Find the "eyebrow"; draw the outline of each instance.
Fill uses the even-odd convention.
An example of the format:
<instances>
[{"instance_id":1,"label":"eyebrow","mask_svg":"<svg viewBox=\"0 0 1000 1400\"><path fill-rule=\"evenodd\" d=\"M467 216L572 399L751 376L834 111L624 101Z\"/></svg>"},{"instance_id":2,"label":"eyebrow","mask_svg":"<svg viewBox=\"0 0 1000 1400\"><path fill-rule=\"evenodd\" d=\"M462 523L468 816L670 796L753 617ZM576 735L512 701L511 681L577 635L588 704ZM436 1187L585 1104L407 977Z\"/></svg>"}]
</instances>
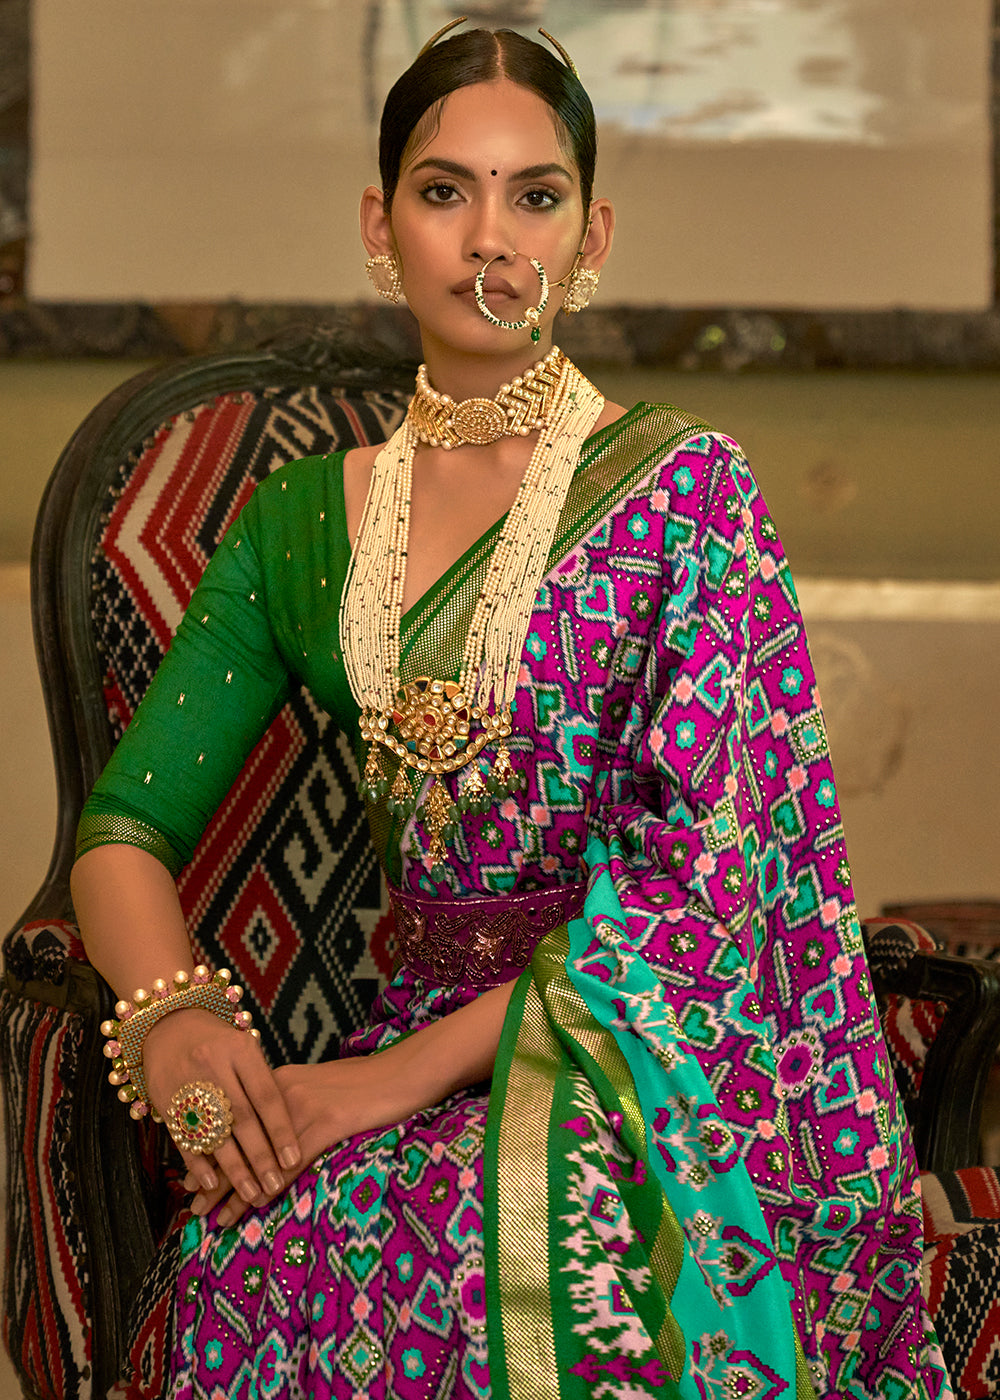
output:
<instances>
[{"instance_id":1,"label":"eyebrow","mask_svg":"<svg viewBox=\"0 0 1000 1400\"><path fill-rule=\"evenodd\" d=\"M419 162L411 168L413 173L426 169L439 170L470 181L475 181L477 177L473 171L457 162L443 158L428 158ZM558 163L553 162L530 166L516 172L509 177L512 182L527 179L538 179L554 175L559 175L572 182L573 177L569 171Z\"/></svg>"}]
</instances>

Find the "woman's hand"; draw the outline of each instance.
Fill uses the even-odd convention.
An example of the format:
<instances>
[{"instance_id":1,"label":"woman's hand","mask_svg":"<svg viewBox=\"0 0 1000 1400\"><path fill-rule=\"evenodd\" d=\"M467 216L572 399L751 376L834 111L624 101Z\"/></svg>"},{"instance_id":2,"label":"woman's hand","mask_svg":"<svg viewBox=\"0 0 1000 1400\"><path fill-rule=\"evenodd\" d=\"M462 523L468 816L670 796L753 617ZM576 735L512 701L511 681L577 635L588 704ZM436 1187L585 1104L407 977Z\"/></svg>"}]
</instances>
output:
<instances>
[{"instance_id":1,"label":"woman's hand","mask_svg":"<svg viewBox=\"0 0 1000 1400\"><path fill-rule=\"evenodd\" d=\"M211 1158L180 1150L191 1177L202 1191L217 1189L221 1178L247 1203L262 1204L283 1189L288 1171L295 1172L302 1162L302 1150L283 1095L256 1039L207 1011L193 1008L171 1013L151 1028L143 1043L143 1067L152 1104L166 1117L172 1095L183 1085L201 1080L209 1082L225 1092L232 1106L233 1132Z\"/></svg>"},{"instance_id":2,"label":"woman's hand","mask_svg":"<svg viewBox=\"0 0 1000 1400\"><path fill-rule=\"evenodd\" d=\"M514 982L481 993L475 1000L373 1055L278 1069L273 1077L283 1097L306 1163L354 1134L404 1121L419 1110L441 1102L457 1090L490 1077L504 1019ZM197 1192L191 1208L200 1215L208 1212L228 1194L229 1198L217 1218L221 1226L231 1225L243 1215L248 1204L260 1205L277 1193L268 1181L266 1199L250 1199L229 1174L220 1150L217 1159L226 1179L208 1187L203 1174L193 1171L184 1184ZM284 1169L279 1189L283 1189L298 1175L299 1167Z\"/></svg>"},{"instance_id":3,"label":"woman's hand","mask_svg":"<svg viewBox=\"0 0 1000 1400\"><path fill-rule=\"evenodd\" d=\"M311 1065L292 1065L278 1069L274 1075L302 1152L302 1162L311 1162L347 1137L401 1121L422 1105L410 1102L390 1051L379 1054ZM264 1202L249 1198L229 1176L210 1189L193 1171L186 1180L187 1189L199 1188L191 1207L197 1215L207 1213L228 1194L229 1198L218 1217L218 1224L224 1227L240 1219L250 1204L259 1205ZM283 1170L278 1188L267 1182L267 1200L293 1182L301 1170L301 1164Z\"/></svg>"}]
</instances>

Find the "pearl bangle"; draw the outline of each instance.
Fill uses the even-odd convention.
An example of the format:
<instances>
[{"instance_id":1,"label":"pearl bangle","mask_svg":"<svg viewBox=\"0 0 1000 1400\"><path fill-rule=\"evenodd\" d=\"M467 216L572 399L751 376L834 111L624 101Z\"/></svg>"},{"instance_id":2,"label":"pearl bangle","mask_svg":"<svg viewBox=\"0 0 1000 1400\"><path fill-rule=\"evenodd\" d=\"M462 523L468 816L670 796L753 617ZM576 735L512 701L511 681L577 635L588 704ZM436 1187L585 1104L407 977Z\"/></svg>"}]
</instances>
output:
<instances>
[{"instance_id":1,"label":"pearl bangle","mask_svg":"<svg viewBox=\"0 0 1000 1400\"><path fill-rule=\"evenodd\" d=\"M167 1015L179 1010L196 1008L208 1010L223 1020L260 1040L260 1032L252 1028L252 1019L248 1012L238 1009L244 990L231 982L231 971L223 968L213 974L203 965L198 965L190 975L182 970L174 974L172 990L163 979L154 980L150 990L137 989L131 1001L121 1000L115 1006L115 1019L102 1022L101 1032L107 1038L103 1053L113 1062L108 1081L118 1090L118 1098L129 1107L131 1118L138 1119L149 1113L159 1122L161 1117L150 1104L142 1062L143 1043L151 1028Z\"/></svg>"}]
</instances>

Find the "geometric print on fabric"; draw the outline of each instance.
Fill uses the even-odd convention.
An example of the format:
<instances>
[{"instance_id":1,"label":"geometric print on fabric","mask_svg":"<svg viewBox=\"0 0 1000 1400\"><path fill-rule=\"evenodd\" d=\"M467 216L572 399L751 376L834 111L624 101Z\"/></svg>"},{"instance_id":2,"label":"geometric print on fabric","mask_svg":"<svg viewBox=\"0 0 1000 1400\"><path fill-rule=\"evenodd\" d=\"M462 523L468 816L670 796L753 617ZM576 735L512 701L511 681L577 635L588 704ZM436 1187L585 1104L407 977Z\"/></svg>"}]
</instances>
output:
<instances>
[{"instance_id":1,"label":"geometric print on fabric","mask_svg":"<svg viewBox=\"0 0 1000 1400\"><path fill-rule=\"evenodd\" d=\"M188 1284L177 1301L180 1345L185 1356L197 1354L212 1383L212 1397L253 1395L391 1396L406 1400L448 1395L458 1400L486 1400L490 1393L486 1347L482 1223L482 1168L487 1099L469 1089L397 1126L351 1138L317 1159L273 1206L248 1214L238 1227L212 1233L208 1221L191 1217L181 1231L181 1253ZM190 1395L182 1378L180 1395Z\"/></svg>"},{"instance_id":2,"label":"geometric print on fabric","mask_svg":"<svg viewBox=\"0 0 1000 1400\"><path fill-rule=\"evenodd\" d=\"M926 1241L923 1265L923 1290L958 1400L986 1400L1000 1394L1000 1191L996 1170L985 1168L975 1168L923 1178Z\"/></svg>"},{"instance_id":3,"label":"geometric print on fabric","mask_svg":"<svg viewBox=\"0 0 1000 1400\"><path fill-rule=\"evenodd\" d=\"M81 1224L83 1209L74 1153L73 1106L83 1024L79 1016L3 991L0 995L0 1020L8 1131L7 1232L3 1334L8 1353L16 1340L19 1350L13 1359L23 1382L39 1400L57 1400L88 1393L91 1356L89 1263Z\"/></svg>"},{"instance_id":4,"label":"geometric print on fabric","mask_svg":"<svg viewBox=\"0 0 1000 1400\"><path fill-rule=\"evenodd\" d=\"M196 953L212 966L230 966L273 1062L315 1060L331 1054L342 1035L363 1019L374 992L392 969L387 953L374 938L387 906L356 787L350 748L307 693L295 693L256 747L177 882ZM148 444L111 491L92 568L94 628L104 670L105 697L113 735L119 738L151 680L208 560L259 481L289 461L387 437L402 416L398 396L370 393L354 398L314 387L224 394L167 421L146 440Z\"/></svg>"},{"instance_id":5,"label":"geometric print on fabric","mask_svg":"<svg viewBox=\"0 0 1000 1400\"><path fill-rule=\"evenodd\" d=\"M169 1380L170 1359L176 1332L176 1299L181 1229L181 1220L176 1220L155 1252L130 1307L122 1380L133 1382L129 1394L160 1397L165 1393Z\"/></svg>"}]
</instances>

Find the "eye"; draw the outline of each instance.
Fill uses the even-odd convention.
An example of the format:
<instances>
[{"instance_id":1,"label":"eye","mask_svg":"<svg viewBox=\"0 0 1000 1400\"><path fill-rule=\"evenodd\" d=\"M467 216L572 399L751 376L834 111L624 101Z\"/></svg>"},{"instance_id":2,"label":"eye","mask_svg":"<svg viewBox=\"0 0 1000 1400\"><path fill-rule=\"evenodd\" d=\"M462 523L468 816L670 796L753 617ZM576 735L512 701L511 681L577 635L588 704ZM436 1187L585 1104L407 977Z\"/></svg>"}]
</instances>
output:
<instances>
[{"instance_id":1,"label":"eye","mask_svg":"<svg viewBox=\"0 0 1000 1400\"><path fill-rule=\"evenodd\" d=\"M422 189L422 197L428 202L434 204L443 204L453 202L458 193L455 187L446 182L436 181Z\"/></svg>"},{"instance_id":2,"label":"eye","mask_svg":"<svg viewBox=\"0 0 1000 1400\"><path fill-rule=\"evenodd\" d=\"M550 189L536 188L526 191L522 197L522 202L532 209L539 210L553 208L561 202L559 195Z\"/></svg>"}]
</instances>

